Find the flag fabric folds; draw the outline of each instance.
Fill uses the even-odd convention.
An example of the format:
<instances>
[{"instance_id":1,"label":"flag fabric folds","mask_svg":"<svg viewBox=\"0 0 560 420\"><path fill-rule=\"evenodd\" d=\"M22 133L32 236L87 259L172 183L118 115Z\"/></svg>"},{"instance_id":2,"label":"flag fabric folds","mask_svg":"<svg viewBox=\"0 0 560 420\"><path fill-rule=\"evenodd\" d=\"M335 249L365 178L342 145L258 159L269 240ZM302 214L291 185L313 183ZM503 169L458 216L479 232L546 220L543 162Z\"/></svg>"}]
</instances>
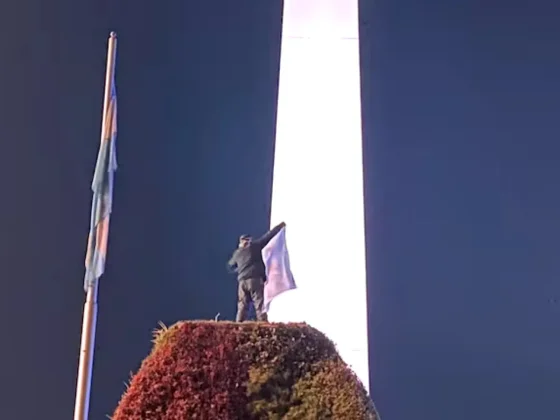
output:
<instances>
[{"instance_id":1,"label":"flag fabric folds","mask_svg":"<svg viewBox=\"0 0 560 420\"><path fill-rule=\"evenodd\" d=\"M264 312L268 312L270 308L270 304L274 298L285 292L296 288L296 284L290 266L289 256L286 243L286 228L284 227L277 235L273 237L267 245L262 249L262 254L266 269L267 280L264 291Z\"/></svg>"},{"instance_id":2,"label":"flag fabric folds","mask_svg":"<svg viewBox=\"0 0 560 420\"><path fill-rule=\"evenodd\" d=\"M114 175L117 168L116 151L117 123L117 99L114 79L111 84L111 93L105 117L105 124L91 188L93 193L90 229L85 264L86 269L84 287L87 292L89 286L94 286L104 272L108 242L110 217L112 210Z\"/></svg>"}]
</instances>

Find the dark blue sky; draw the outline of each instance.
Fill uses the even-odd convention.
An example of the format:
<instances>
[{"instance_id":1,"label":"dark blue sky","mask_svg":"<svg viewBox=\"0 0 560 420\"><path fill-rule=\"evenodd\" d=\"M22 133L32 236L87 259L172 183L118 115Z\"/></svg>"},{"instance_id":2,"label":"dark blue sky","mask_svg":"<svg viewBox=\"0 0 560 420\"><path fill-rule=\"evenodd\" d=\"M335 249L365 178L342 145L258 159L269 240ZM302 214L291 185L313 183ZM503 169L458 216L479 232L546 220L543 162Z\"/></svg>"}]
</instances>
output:
<instances>
[{"instance_id":1,"label":"dark blue sky","mask_svg":"<svg viewBox=\"0 0 560 420\"><path fill-rule=\"evenodd\" d=\"M83 300L83 266L91 198L89 188L98 147L107 35L111 29L119 33L118 67L119 119L119 165L107 271L100 288L100 311L91 418L96 420L112 412L124 388L123 382L150 350L150 333L159 321L234 316L236 281L224 271L224 263L240 232L260 233L268 228L279 55L281 3L273 0L132 2L19 0L0 4L0 116L0 186L2 190L0 264L2 271L0 313L5 325L0 353L2 417L21 420L62 419L72 416ZM362 0L362 65L372 393L384 420L429 419L556 419L560 371L560 267L559 168L560 105L559 6L553 0L507 1Z\"/></svg>"}]
</instances>

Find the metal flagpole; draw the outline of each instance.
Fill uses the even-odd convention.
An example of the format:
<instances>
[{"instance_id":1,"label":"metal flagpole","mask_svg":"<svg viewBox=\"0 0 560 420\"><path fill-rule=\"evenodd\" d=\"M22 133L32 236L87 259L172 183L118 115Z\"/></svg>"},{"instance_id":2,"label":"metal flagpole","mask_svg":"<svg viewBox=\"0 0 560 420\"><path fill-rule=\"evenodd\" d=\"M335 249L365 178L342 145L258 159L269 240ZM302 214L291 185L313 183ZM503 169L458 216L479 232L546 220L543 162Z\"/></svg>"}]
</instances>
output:
<instances>
[{"instance_id":1,"label":"metal flagpole","mask_svg":"<svg viewBox=\"0 0 560 420\"><path fill-rule=\"evenodd\" d=\"M81 343L78 375L74 416L74 420L87 420L88 418L92 376L97 317L98 306L97 302L98 292L98 280L88 286L84 308ZM108 43L108 49L106 73L104 97L102 120L102 138L106 132L107 114L111 92L111 88L114 78L117 38L115 33L111 32Z\"/></svg>"}]
</instances>

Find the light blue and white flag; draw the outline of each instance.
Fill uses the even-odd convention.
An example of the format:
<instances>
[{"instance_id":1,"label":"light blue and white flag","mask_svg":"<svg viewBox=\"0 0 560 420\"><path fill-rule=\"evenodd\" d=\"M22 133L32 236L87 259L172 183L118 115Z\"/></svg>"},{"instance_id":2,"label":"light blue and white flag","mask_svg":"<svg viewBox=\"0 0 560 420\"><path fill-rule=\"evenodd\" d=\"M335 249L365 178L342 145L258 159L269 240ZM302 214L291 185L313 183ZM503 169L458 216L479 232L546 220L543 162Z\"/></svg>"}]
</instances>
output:
<instances>
[{"instance_id":1,"label":"light blue and white flag","mask_svg":"<svg viewBox=\"0 0 560 420\"><path fill-rule=\"evenodd\" d=\"M284 227L277 235L273 237L267 245L263 248L262 253L263 260L266 268L267 281L265 285L264 294L264 312L269 312L271 301L279 295L285 292L296 288L296 284L290 266L290 262L286 242L286 228Z\"/></svg>"},{"instance_id":2,"label":"light blue and white flag","mask_svg":"<svg viewBox=\"0 0 560 420\"><path fill-rule=\"evenodd\" d=\"M114 80L112 80L110 100L108 106L104 131L101 142L91 188L93 193L91 219L85 263L86 270L84 284L84 288L87 292L89 287L95 285L104 272L108 246L109 228L110 218L112 210L114 175L117 169L116 152L117 124L117 98Z\"/></svg>"}]
</instances>

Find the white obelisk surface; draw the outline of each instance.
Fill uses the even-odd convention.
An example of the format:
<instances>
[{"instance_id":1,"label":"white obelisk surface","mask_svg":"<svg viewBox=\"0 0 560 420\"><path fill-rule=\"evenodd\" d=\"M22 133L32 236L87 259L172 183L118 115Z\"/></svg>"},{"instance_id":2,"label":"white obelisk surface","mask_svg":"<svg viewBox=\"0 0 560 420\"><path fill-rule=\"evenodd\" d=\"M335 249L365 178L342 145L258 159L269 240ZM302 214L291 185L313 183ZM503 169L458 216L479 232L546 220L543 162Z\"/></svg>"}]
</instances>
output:
<instances>
[{"instance_id":1,"label":"white obelisk surface","mask_svg":"<svg viewBox=\"0 0 560 420\"><path fill-rule=\"evenodd\" d=\"M269 314L270 320L279 322L304 321L319 329L335 342L341 355L369 390L368 346L362 144L360 70L358 20L358 0L285 0L284 4L273 186L271 223L287 222L286 238L292 269L298 288L279 296L272 303Z\"/></svg>"}]
</instances>

